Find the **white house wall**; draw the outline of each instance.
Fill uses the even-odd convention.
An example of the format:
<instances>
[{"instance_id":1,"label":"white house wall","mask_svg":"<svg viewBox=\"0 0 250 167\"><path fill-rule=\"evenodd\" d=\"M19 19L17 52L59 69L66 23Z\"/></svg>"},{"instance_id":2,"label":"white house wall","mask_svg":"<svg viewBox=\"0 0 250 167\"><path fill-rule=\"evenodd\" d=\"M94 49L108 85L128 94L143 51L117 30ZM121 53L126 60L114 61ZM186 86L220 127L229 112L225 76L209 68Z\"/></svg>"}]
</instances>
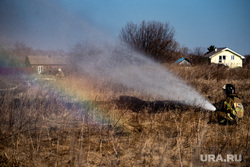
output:
<instances>
[{"instance_id":1,"label":"white house wall","mask_svg":"<svg viewBox=\"0 0 250 167\"><path fill-rule=\"evenodd\" d=\"M242 61L241 57L231 52L226 50L227 51L223 51L217 54L211 58L211 63L219 64L223 64L230 67L231 68L242 67ZM222 61L223 62L219 63L219 57L222 56ZM231 59L231 56L234 55L234 60ZM224 61L223 56L227 57L226 58Z\"/></svg>"}]
</instances>

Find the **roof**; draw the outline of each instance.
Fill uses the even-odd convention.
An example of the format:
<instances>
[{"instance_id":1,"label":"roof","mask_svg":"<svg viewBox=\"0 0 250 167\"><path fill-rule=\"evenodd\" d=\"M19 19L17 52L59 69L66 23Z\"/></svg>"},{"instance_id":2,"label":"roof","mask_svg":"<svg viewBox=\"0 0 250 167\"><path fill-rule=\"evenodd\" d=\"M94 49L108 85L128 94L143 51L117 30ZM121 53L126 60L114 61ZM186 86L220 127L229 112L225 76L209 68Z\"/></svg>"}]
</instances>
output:
<instances>
[{"instance_id":1,"label":"roof","mask_svg":"<svg viewBox=\"0 0 250 167\"><path fill-rule=\"evenodd\" d=\"M27 56L28 60L31 65L65 65L67 61L66 62L66 57L58 56Z\"/></svg>"},{"instance_id":2,"label":"roof","mask_svg":"<svg viewBox=\"0 0 250 167\"><path fill-rule=\"evenodd\" d=\"M177 64L185 60L186 61L190 63L190 61L186 58L179 58L175 63Z\"/></svg>"},{"instance_id":3,"label":"roof","mask_svg":"<svg viewBox=\"0 0 250 167\"><path fill-rule=\"evenodd\" d=\"M227 50L235 54L236 55L237 55L243 59L245 58L245 57L234 51L226 47L222 47L224 48L217 48L213 51L209 53L204 56L205 57L211 58L221 52Z\"/></svg>"}]
</instances>

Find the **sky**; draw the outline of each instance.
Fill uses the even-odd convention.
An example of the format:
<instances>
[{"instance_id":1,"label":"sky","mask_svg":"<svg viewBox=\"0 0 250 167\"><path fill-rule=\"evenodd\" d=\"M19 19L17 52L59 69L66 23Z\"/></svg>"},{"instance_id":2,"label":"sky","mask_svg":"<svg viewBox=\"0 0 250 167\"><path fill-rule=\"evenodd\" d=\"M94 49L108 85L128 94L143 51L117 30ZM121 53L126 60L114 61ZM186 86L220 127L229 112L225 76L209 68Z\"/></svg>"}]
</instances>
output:
<instances>
[{"instance_id":1,"label":"sky","mask_svg":"<svg viewBox=\"0 0 250 167\"><path fill-rule=\"evenodd\" d=\"M143 21L158 21L163 23L167 23L175 29L175 38L181 47L187 47L192 50L197 47L207 48L211 45L218 47L228 47L242 55L250 54L250 1L248 0L0 0L0 43L15 43L16 41L25 43L26 45L35 49L50 50L60 50L69 51L78 43L88 40L99 41L116 41L122 28L129 22L139 24Z\"/></svg>"}]
</instances>

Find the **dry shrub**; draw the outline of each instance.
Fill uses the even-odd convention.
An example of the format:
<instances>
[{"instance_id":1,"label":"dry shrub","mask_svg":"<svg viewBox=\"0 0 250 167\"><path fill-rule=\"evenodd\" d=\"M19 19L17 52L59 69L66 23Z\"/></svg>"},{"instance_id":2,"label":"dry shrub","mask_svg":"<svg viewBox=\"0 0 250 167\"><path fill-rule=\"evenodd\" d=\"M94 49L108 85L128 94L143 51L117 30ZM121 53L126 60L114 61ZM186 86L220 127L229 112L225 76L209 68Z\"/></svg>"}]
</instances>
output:
<instances>
[{"instance_id":1,"label":"dry shrub","mask_svg":"<svg viewBox=\"0 0 250 167\"><path fill-rule=\"evenodd\" d=\"M209 65L203 64L205 65L187 66L181 66L170 64L168 64L164 65L179 76L186 79L191 80L196 79L213 80L215 79L219 81L220 80L242 80L249 79L249 74L250 72L248 67L232 69L223 65L214 65L216 64Z\"/></svg>"}]
</instances>

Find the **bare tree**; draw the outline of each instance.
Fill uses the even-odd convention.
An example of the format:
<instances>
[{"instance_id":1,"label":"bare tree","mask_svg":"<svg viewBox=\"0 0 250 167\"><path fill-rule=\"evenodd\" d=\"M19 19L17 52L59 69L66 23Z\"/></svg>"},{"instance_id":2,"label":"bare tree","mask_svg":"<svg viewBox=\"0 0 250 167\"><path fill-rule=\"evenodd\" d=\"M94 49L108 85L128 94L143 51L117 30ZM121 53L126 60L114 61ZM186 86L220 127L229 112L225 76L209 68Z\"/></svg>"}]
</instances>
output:
<instances>
[{"instance_id":1,"label":"bare tree","mask_svg":"<svg viewBox=\"0 0 250 167\"><path fill-rule=\"evenodd\" d=\"M197 56L204 56L206 52L206 49L203 47L197 47L193 49L193 54Z\"/></svg>"},{"instance_id":2,"label":"bare tree","mask_svg":"<svg viewBox=\"0 0 250 167\"><path fill-rule=\"evenodd\" d=\"M173 52L175 52L175 51L177 47L177 43L174 38L174 31L172 27L170 27L168 23L163 24L163 23L155 21L142 21L142 23L138 25L131 22L127 23L123 29L122 27L120 34L120 38L122 41L126 43L133 48L144 53L150 57L162 62L162 61L166 61L171 57Z\"/></svg>"},{"instance_id":3,"label":"bare tree","mask_svg":"<svg viewBox=\"0 0 250 167\"><path fill-rule=\"evenodd\" d=\"M206 49L202 47L197 47L195 48L194 48L192 53L189 54L189 58L192 62L192 63L196 65L201 64L207 64L209 62L207 58L203 57L205 55L206 51Z\"/></svg>"},{"instance_id":4,"label":"bare tree","mask_svg":"<svg viewBox=\"0 0 250 167\"><path fill-rule=\"evenodd\" d=\"M249 66L250 68L250 55L245 55L244 66Z\"/></svg>"},{"instance_id":5,"label":"bare tree","mask_svg":"<svg viewBox=\"0 0 250 167\"><path fill-rule=\"evenodd\" d=\"M179 50L179 55L180 53L181 57L185 57L189 55L191 51L190 50L188 47L184 46L183 46L177 50Z\"/></svg>"}]
</instances>

